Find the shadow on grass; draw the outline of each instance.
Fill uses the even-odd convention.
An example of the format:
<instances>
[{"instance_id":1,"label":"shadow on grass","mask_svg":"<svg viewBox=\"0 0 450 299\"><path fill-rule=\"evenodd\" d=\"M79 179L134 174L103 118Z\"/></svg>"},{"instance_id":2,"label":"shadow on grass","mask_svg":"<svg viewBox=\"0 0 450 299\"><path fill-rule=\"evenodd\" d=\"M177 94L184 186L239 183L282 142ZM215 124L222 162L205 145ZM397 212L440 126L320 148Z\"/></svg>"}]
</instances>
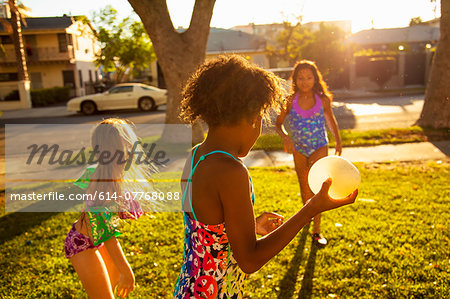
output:
<instances>
[{"instance_id":1,"label":"shadow on grass","mask_svg":"<svg viewBox=\"0 0 450 299\"><path fill-rule=\"evenodd\" d=\"M81 208L74 208L81 203L77 201L37 201L30 204L26 201L21 201L15 206L13 201L5 203L5 192L0 195L3 197L1 203L6 206L5 204L10 204L11 211L15 211L14 212L3 214L6 211L2 209L0 216L0 246L6 242L13 239L17 236L21 235L40 225L47 220L62 212L76 212L81 210ZM67 199L69 193L74 193L77 187L72 187L67 190L62 190ZM26 191L18 191L22 193Z\"/></svg>"},{"instance_id":2,"label":"shadow on grass","mask_svg":"<svg viewBox=\"0 0 450 299\"><path fill-rule=\"evenodd\" d=\"M294 255L292 259L289 264L289 267L285 273L283 278L280 282L279 286L280 292L277 297L281 299L284 298L291 298L294 293L297 277L301 263L303 258L303 254L306 242L306 238L309 233L309 224L303 228L301 233L299 242Z\"/></svg>"},{"instance_id":3,"label":"shadow on grass","mask_svg":"<svg viewBox=\"0 0 450 299\"><path fill-rule=\"evenodd\" d=\"M302 282L302 285L297 298L302 299L304 299L311 298L313 289L313 281L316 261L317 251L320 248L312 242L311 249L311 251L308 260Z\"/></svg>"},{"instance_id":4,"label":"shadow on grass","mask_svg":"<svg viewBox=\"0 0 450 299\"><path fill-rule=\"evenodd\" d=\"M0 217L0 247L6 242L10 240L15 238L16 236L21 235L26 232L37 226L41 225L41 223L54 216L56 214L52 212L28 213L30 212L16 212Z\"/></svg>"}]
</instances>

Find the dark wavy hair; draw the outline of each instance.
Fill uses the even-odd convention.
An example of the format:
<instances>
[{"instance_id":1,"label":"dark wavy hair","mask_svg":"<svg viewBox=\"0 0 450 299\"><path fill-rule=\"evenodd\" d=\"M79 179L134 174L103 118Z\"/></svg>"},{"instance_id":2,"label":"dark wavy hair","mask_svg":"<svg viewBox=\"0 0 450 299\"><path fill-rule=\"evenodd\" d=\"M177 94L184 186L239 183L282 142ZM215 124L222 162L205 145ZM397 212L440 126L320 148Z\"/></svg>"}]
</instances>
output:
<instances>
[{"instance_id":1,"label":"dark wavy hair","mask_svg":"<svg viewBox=\"0 0 450 299\"><path fill-rule=\"evenodd\" d=\"M179 118L192 124L197 119L203 119L209 126L230 125L235 124L244 119L249 120L256 116L260 116L268 121L268 115L270 110L278 111L286 106L280 79L272 73L264 70L249 62L240 56L232 55L230 56L220 56L215 59L207 61L196 70L189 79L182 93L183 98L180 109Z\"/></svg>"},{"instance_id":2,"label":"dark wavy hair","mask_svg":"<svg viewBox=\"0 0 450 299\"><path fill-rule=\"evenodd\" d=\"M326 83L323 79L322 75L313 61L305 60L301 60L296 63L290 78L292 81L291 90L291 94L294 94L298 92L298 87L297 87L295 78L297 77L299 71L303 69L310 69L313 74L315 81L313 88L313 92L321 96L326 96L331 102L332 98L332 94L329 91Z\"/></svg>"}]
</instances>

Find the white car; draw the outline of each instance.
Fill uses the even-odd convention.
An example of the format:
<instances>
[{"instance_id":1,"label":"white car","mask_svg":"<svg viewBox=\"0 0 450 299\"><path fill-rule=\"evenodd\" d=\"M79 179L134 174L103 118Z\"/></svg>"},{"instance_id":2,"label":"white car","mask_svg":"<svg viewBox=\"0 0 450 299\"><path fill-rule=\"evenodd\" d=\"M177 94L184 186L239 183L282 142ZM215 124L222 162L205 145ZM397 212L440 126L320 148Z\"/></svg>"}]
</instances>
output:
<instances>
[{"instance_id":1,"label":"white car","mask_svg":"<svg viewBox=\"0 0 450 299\"><path fill-rule=\"evenodd\" d=\"M67 111L81 112L87 115L95 114L98 111L124 109L139 109L143 111L151 111L156 110L158 106L163 105L167 103L167 90L139 83L122 83L114 86L109 90L99 94L93 94L85 96L73 98L67 102Z\"/></svg>"}]
</instances>

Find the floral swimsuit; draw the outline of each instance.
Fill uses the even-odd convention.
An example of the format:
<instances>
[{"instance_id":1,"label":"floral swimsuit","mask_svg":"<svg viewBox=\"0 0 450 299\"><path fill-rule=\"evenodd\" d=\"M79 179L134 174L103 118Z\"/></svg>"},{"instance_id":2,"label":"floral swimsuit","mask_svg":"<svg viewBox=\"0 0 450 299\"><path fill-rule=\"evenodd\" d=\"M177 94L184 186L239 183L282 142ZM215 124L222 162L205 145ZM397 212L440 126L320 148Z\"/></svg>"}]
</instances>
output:
<instances>
[{"instance_id":1,"label":"floral swimsuit","mask_svg":"<svg viewBox=\"0 0 450 299\"><path fill-rule=\"evenodd\" d=\"M328 138L326 133L324 113L323 111L322 102L319 96L315 93L315 104L310 110L304 110L299 107L298 102L298 93L294 99L291 108L287 117L287 127L290 132L292 140L294 144L295 150L308 157L318 149L324 146L328 145Z\"/></svg>"},{"instance_id":2,"label":"floral swimsuit","mask_svg":"<svg viewBox=\"0 0 450 299\"><path fill-rule=\"evenodd\" d=\"M66 258L70 258L76 254L85 250L94 248L98 249L108 240L121 234L116 228L118 219L117 214L106 207L98 207L86 205L85 212L88 217L92 239L76 230L74 223L65 240L64 245L65 254ZM130 211L119 212L121 215L120 219L137 219L144 214L138 202L130 201L129 204ZM83 174L74 184L84 190L87 189L89 180L95 170L95 167L88 167Z\"/></svg>"},{"instance_id":3,"label":"floral swimsuit","mask_svg":"<svg viewBox=\"0 0 450 299\"><path fill-rule=\"evenodd\" d=\"M227 152L219 151L213 151L202 156L192 169L192 166L197 148L194 151L192 157L191 172L182 198L183 204L187 194L189 198L189 202L194 219L191 219L188 213L184 212L185 237L184 240L184 255L182 268L173 294L174 298L243 298L243 285L247 275L240 269L232 254L231 247L228 241L226 230L224 223L213 225L205 224L197 220L193 209L190 195L191 189L191 179L194 172L199 163L207 156L216 153L222 153L231 156L234 160L240 161ZM252 185L252 201L254 204L254 194Z\"/></svg>"}]
</instances>

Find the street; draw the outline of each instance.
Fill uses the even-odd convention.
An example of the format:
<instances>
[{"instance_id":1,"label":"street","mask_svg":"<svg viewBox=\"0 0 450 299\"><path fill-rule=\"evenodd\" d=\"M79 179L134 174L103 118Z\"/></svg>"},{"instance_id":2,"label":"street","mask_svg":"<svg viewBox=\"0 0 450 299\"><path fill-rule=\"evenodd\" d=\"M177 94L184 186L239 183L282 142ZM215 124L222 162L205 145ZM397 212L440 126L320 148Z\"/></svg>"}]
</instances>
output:
<instances>
[{"instance_id":1,"label":"street","mask_svg":"<svg viewBox=\"0 0 450 299\"><path fill-rule=\"evenodd\" d=\"M423 105L424 94L415 95L379 98L373 99L354 99L343 102L333 102L333 110L339 125L339 129L347 129L366 130L377 129L400 128L413 126L420 116Z\"/></svg>"},{"instance_id":2,"label":"street","mask_svg":"<svg viewBox=\"0 0 450 299\"><path fill-rule=\"evenodd\" d=\"M353 99L342 101L336 101L332 103L334 113L338 122L340 129L349 129L364 130L408 127L414 124L419 117L422 109L424 94L419 95L399 96L392 96L380 98L375 98ZM36 108L26 110L4 111L0 119L0 124L85 124L97 122L105 118L114 117L126 118L132 121L136 124L160 124L164 123L165 117L165 106L159 107L158 111L151 112L129 111L104 112L91 116L67 112L65 106L52 106L54 107Z\"/></svg>"}]
</instances>

